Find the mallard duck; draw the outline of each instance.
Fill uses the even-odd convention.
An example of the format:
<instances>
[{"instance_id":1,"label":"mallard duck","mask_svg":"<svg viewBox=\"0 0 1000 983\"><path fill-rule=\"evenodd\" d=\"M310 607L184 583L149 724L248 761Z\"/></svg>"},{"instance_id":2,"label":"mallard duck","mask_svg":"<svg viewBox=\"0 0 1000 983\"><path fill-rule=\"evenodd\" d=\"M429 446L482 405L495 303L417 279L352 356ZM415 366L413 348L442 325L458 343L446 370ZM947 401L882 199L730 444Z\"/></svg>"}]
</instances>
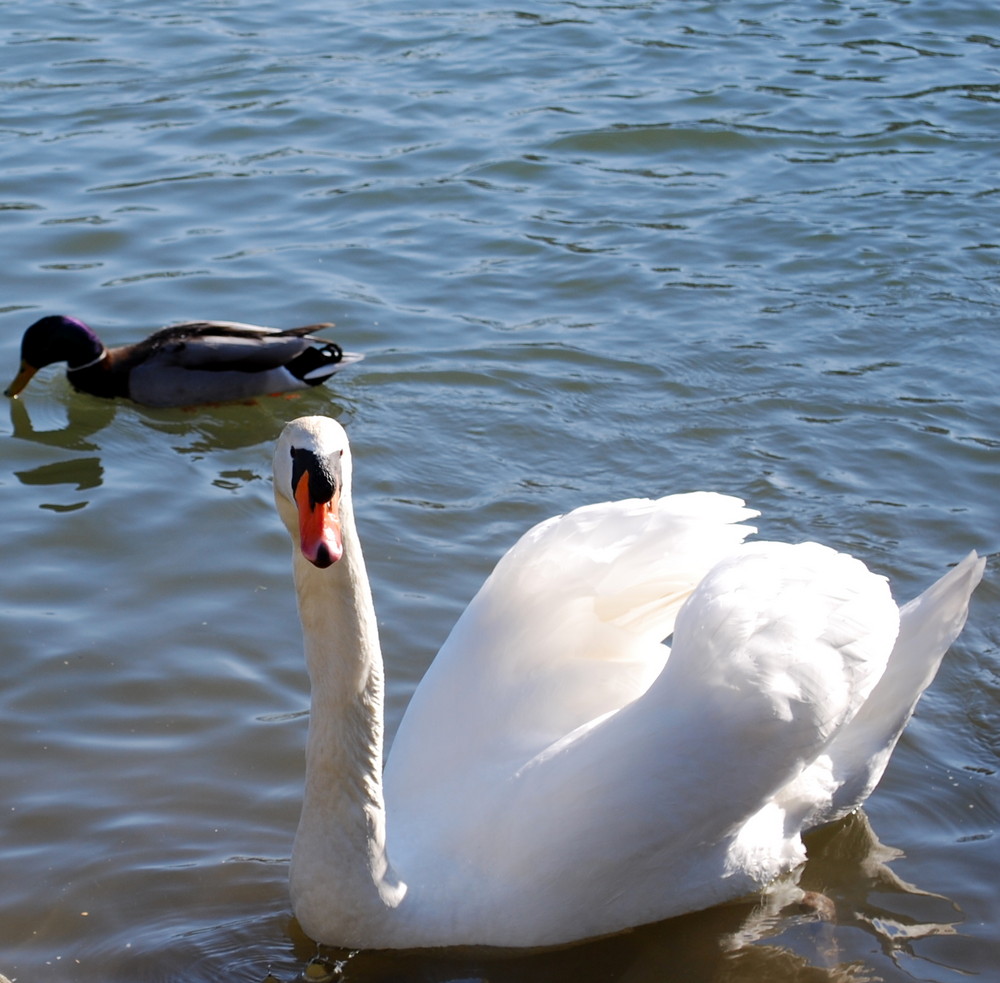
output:
<instances>
[{"instance_id":1,"label":"mallard duck","mask_svg":"<svg viewBox=\"0 0 1000 983\"><path fill-rule=\"evenodd\" d=\"M40 368L63 360L68 363L67 378L76 390L100 397L125 397L150 407L174 407L239 400L308 388L322 383L338 370L363 358L360 354L345 352L336 343L310 337L315 332L332 326L327 322L282 330L258 325L224 321L191 321L163 328L137 343L107 348L90 327L78 319L57 315L41 318L27 329L22 340L20 370L4 394L15 398Z\"/></svg>"},{"instance_id":2,"label":"mallard duck","mask_svg":"<svg viewBox=\"0 0 1000 983\"><path fill-rule=\"evenodd\" d=\"M973 553L912 602L897 608L885 578L870 572L861 561L816 543L744 542L755 514L738 499L708 491L588 505L530 529L501 560L459 620L413 694L382 771L383 671L378 626L352 508L350 448L343 428L331 419L308 416L285 426L274 456L274 499L292 540L294 575L312 690L304 800L290 867L292 901L301 927L318 942L353 948L483 945L510 947L549 946L607 934L733 899L756 890L805 859L802 832L854 811L874 788L917 701L961 627L986 561Z\"/></svg>"}]
</instances>

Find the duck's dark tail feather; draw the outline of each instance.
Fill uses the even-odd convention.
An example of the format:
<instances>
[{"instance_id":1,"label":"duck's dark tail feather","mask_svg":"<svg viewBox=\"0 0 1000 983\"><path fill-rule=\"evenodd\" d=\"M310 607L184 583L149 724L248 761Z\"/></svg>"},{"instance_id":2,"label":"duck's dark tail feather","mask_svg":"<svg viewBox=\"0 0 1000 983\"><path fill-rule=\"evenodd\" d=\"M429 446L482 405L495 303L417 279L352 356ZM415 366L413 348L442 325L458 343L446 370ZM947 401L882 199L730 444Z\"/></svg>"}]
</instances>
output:
<instances>
[{"instance_id":1,"label":"duck's dark tail feather","mask_svg":"<svg viewBox=\"0 0 1000 983\"><path fill-rule=\"evenodd\" d=\"M338 370L349 364L361 360L362 355L346 352L334 342L329 342L319 347L310 347L284 366L290 373L308 385L314 386L322 383Z\"/></svg>"}]
</instances>

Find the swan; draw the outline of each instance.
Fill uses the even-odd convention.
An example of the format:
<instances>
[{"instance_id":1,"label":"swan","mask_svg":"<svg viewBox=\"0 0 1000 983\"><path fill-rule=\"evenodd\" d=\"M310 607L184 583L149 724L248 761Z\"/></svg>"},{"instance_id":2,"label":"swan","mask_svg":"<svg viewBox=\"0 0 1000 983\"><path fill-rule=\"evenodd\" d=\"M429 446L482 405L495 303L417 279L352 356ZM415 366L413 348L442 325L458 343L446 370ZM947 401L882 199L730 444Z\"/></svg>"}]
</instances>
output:
<instances>
[{"instance_id":1,"label":"swan","mask_svg":"<svg viewBox=\"0 0 1000 983\"><path fill-rule=\"evenodd\" d=\"M464 945L538 948L587 939L707 907L754 892L804 859L802 832L855 810L876 785L914 705L966 620L969 598L986 564L973 552L918 598L898 609L886 583L858 560L818 544L744 543L754 513L737 498L705 492L588 505L536 525L504 556L459 620L410 700L383 771L383 667L374 607L352 509L350 446L341 425L314 415L289 422L275 445L275 505L293 541L293 571L312 692L303 805L290 865L290 894L300 927L317 942L352 948L410 948Z\"/></svg>"},{"instance_id":2,"label":"swan","mask_svg":"<svg viewBox=\"0 0 1000 983\"><path fill-rule=\"evenodd\" d=\"M161 408L242 400L317 386L344 367L362 359L363 355L343 351L335 342L311 337L315 332L332 326L328 322L281 330L265 326L227 321L200 321L179 323L159 330L139 342L108 348L84 321L61 315L43 316L27 328L22 339L19 372L3 394L15 399L40 369L55 362L67 361L67 377L75 390L104 398L126 397L142 405Z\"/></svg>"}]
</instances>

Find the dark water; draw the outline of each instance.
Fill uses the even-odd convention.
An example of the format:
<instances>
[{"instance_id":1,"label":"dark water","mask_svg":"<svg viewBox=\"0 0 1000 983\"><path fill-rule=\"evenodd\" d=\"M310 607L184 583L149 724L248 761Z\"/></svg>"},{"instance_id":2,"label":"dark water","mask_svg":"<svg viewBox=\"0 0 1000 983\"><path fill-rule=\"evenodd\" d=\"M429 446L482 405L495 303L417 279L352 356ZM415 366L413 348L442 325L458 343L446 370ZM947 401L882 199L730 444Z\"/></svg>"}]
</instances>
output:
<instances>
[{"instance_id":1,"label":"dark water","mask_svg":"<svg viewBox=\"0 0 1000 983\"><path fill-rule=\"evenodd\" d=\"M286 866L298 812L307 694L285 537L270 504L270 445L287 418L327 412L349 425L358 460L358 504L386 647L392 733L411 691L457 614L504 549L532 522L588 501L707 487L740 495L761 511L764 535L816 539L858 554L908 598L968 550L999 552L997 367L1000 362L1000 9L991 3L527 3L512 9L471 2L422 9L406 3L18 2L0 2L0 219L4 228L0 363L13 376L22 329L44 312L76 313L114 343L176 319L216 317L283 325L336 320L335 336L368 360L304 397L193 411L150 411L73 394L59 369L41 373L0 427L0 640L0 972L17 981L296 980L316 951L290 920ZM798 883L824 899L814 910L751 901L555 952L501 959L478 953L323 953L338 979L365 980L891 981L993 979L999 971L1000 588L993 559L965 631L924 699L865 815L817 836Z\"/></svg>"}]
</instances>

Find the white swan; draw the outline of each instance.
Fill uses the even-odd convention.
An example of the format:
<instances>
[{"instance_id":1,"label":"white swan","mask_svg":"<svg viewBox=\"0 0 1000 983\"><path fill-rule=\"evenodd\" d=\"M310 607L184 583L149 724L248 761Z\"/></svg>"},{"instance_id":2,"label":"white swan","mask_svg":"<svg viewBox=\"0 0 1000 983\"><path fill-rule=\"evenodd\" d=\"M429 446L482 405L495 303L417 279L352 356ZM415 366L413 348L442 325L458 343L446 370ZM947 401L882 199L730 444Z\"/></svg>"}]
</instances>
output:
<instances>
[{"instance_id":1,"label":"white swan","mask_svg":"<svg viewBox=\"0 0 1000 983\"><path fill-rule=\"evenodd\" d=\"M294 572L312 691L304 803L289 872L294 909L303 929L317 941L347 947L544 946L588 938L709 906L756 890L803 859L802 831L854 810L875 786L916 701L965 621L969 597L986 563L973 554L900 612L885 582L857 560L815 544L741 543L753 529L739 523L755 515L735 499L707 492L592 505L539 524L508 551L462 616L412 698L382 775L382 664L375 614L351 504L351 452L342 426L324 417L306 417L288 424L278 441L273 468L276 505L294 540ZM660 642L673 633L672 651Z\"/></svg>"}]
</instances>

